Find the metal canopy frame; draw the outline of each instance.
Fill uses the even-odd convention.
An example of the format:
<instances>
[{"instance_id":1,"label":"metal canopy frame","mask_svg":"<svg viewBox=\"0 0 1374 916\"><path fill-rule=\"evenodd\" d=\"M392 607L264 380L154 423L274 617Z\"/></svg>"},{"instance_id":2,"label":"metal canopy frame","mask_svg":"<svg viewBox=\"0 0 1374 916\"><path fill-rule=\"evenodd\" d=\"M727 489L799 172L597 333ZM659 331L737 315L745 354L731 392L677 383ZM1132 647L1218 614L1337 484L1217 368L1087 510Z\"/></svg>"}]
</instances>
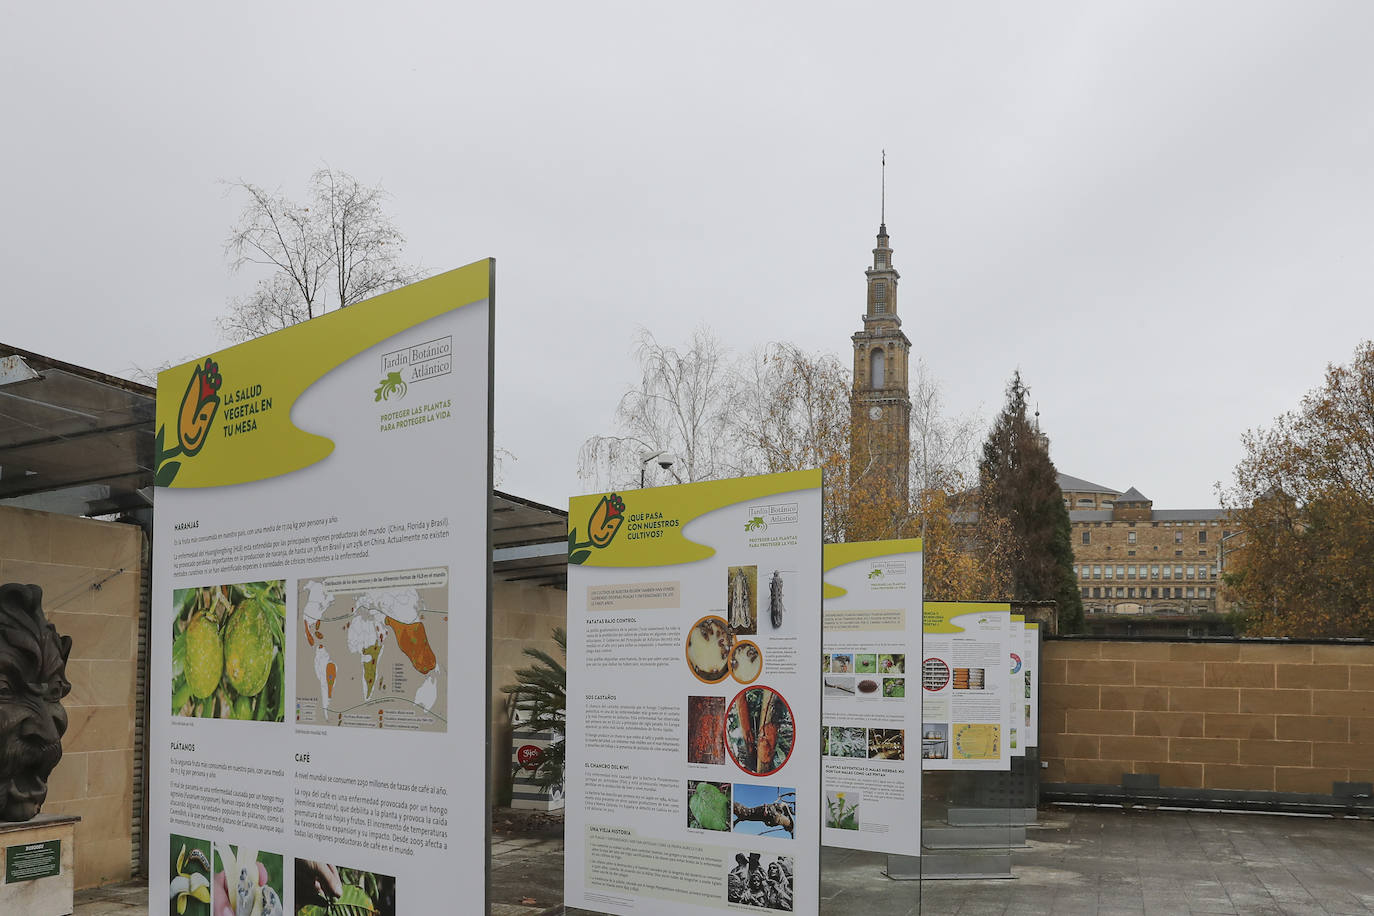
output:
<instances>
[{"instance_id":1,"label":"metal canopy frame","mask_svg":"<svg viewBox=\"0 0 1374 916\"><path fill-rule=\"evenodd\" d=\"M567 511L494 490L490 501L493 539L493 577L499 581L516 582L567 589Z\"/></svg>"},{"instance_id":2,"label":"metal canopy frame","mask_svg":"<svg viewBox=\"0 0 1374 916\"><path fill-rule=\"evenodd\" d=\"M0 504L93 517L148 509L152 502L154 455L155 388L0 343Z\"/></svg>"}]
</instances>

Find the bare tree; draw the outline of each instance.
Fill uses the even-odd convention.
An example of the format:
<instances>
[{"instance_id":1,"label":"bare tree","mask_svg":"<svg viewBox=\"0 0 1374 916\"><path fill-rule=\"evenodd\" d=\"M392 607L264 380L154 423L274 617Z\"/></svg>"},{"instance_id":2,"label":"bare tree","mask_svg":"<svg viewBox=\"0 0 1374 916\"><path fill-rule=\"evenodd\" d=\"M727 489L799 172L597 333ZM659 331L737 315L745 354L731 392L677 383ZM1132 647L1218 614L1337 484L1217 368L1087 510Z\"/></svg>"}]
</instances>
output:
<instances>
[{"instance_id":1,"label":"bare tree","mask_svg":"<svg viewBox=\"0 0 1374 916\"><path fill-rule=\"evenodd\" d=\"M791 343L774 343L754 352L740 374L743 379L730 431L738 449L738 473L768 473L815 468L823 470L823 533L828 541L842 540L849 502L849 476L852 380L848 369L831 353L806 353Z\"/></svg>"},{"instance_id":2,"label":"bare tree","mask_svg":"<svg viewBox=\"0 0 1374 916\"><path fill-rule=\"evenodd\" d=\"M952 495L971 486L976 479L976 461L982 426L982 420L975 415L953 416L946 414L939 382L923 359L918 361L913 385L909 393L911 402L910 429L910 488L914 501L923 493L936 490ZM925 533L925 521L922 517L921 534Z\"/></svg>"},{"instance_id":3,"label":"bare tree","mask_svg":"<svg viewBox=\"0 0 1374 916\"><path fill-rule=\"evenodd\" d=\"M578 475L598 487L638 486L645 459L667 450L678 458L671 475L680 482L815 468L823 470L823 533L826 541L843 541L853 520L856 476L864 493L869 493L872 474L851 475L852 374L833 353L808 353L788 342L775 342L755 350L742 360L732 359L719 339L706 328L696 330L686 350L663 346L646 329L639 332L637 351L641 381L622 396L615 414L617 434L592 436L581 446ZM886 537L924 535L936 514L946 549L956 554L965 548L943 536L949 532L950 501L976 481L975 462L980 426L978 418L946 416L939 385L924 364L918 365L912 394L910 505L891 500L869 500L864 507L864 526Z\"/></svg>"},{"instance_id":4,"label":"bare tree","mask_svg":"<svg viewBox=\"0 0 1374 916\"><path fill-rule=\"evenodd\" d=\"M421 274L400 261L405 238L382 209L388 195L380 186L366 186L347 173L324 167L311 175L307 204L298 204L283 195L242 180L230 184L249 198L225 246L234 271L252 265L267 267L270 274L259 280L253 292L231 302L228 314L218 320L222 334L234 341L246 340L317 316L333 308L348 306L418 278Z\"/></svg>"},{"instance_id":5,"label":"bare tree","mask_svg":"<svg viewBox=\"0 0 1374 916\"><path fill-rule=\"evenodd\" d=\"M737 465L728 431L738 395L738 377L726 347L709 329L702 327L695 331L685 352L659 343L649 331L640 328L636 350L642 380L622 396L614 415L620 434L586 439L579 454L579 476L600 486L616 487L638 485L644 461L658 453L669 452L676 458L670 473L680 483L728 477Z\"/></svg>"}]
</instances>

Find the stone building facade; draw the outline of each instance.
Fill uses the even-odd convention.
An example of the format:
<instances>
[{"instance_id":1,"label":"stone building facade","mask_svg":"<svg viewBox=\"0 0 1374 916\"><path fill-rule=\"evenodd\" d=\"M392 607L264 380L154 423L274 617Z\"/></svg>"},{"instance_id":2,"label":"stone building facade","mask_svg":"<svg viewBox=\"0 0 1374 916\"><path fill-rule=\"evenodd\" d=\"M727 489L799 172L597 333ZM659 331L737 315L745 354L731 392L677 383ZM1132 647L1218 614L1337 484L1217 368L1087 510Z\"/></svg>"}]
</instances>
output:
<instances>
[{"instance_id":1,"label":"stone building facade","mask_svg":"<svg viewBox=\"0 0 1374 916\"><path fill-rule=\"evenodd\" d=\"M1059 482L1070 516L1076 575L1085 611L1089 614L1196 614L1217 613L1221 541L1234 530L1223 509L1154 509L1152 501L1133 487L1124 493L1061 473Z\"/></svg>"},{"instance_id":2,"label":"stone building facade","mask_svg":"<svg viewBox=\"0 0 1374 916\"><path fill-rule=\"evenodd\" d=\"M901 328L897 296L899 275L894 267L885 221L879 227L872 266L866 270L867 300L862 329L852 335L854 356L852 397L850 485L851 489L850 540L881 536L883 532L872 530L876 507L908 505L910 462L910 411L908 363L911 342Z\"/></svg>"}]
</instances>

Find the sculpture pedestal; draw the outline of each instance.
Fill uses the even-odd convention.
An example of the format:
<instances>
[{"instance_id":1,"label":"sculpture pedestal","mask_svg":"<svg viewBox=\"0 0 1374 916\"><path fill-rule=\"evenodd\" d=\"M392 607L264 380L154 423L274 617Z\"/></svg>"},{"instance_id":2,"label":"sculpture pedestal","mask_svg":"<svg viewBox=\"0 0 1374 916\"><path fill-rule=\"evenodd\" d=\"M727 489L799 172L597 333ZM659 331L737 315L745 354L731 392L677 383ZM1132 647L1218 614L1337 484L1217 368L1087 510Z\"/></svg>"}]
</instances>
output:
<instances>
[{"instance_id":1,"label":"sculpture pedestal","mask_svg":"<svg viewBox=\"0 0 1374 916\"><path fill-rule=\"evenodd\" d=\"M74 827L81 817L69 815L40 814L32 820L18 823L0 822L0 880L0 913L22 913L28 916L70 916L73 912L75 851L74 844Z\"/></svg>"}]
</instances>

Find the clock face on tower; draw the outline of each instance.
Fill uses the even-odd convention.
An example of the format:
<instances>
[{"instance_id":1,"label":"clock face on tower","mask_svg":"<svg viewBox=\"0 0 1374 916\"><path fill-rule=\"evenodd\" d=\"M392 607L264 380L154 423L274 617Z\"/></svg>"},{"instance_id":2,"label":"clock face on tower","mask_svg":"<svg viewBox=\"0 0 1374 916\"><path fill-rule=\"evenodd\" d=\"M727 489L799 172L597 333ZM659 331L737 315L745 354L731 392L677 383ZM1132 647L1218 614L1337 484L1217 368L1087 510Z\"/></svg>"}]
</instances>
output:
<instances>
[{"instance_id":1,"label":"clock face on tower","mask_svg":"<svg viewBox=\"0 0 1374 916\"><path fill-rule=\"evenodd\" d=\"M883 412L882 407L874 405L876 406L871 407L869 411L869 417L873 420L881 419Z\"/></svg>"}]
</instances>

